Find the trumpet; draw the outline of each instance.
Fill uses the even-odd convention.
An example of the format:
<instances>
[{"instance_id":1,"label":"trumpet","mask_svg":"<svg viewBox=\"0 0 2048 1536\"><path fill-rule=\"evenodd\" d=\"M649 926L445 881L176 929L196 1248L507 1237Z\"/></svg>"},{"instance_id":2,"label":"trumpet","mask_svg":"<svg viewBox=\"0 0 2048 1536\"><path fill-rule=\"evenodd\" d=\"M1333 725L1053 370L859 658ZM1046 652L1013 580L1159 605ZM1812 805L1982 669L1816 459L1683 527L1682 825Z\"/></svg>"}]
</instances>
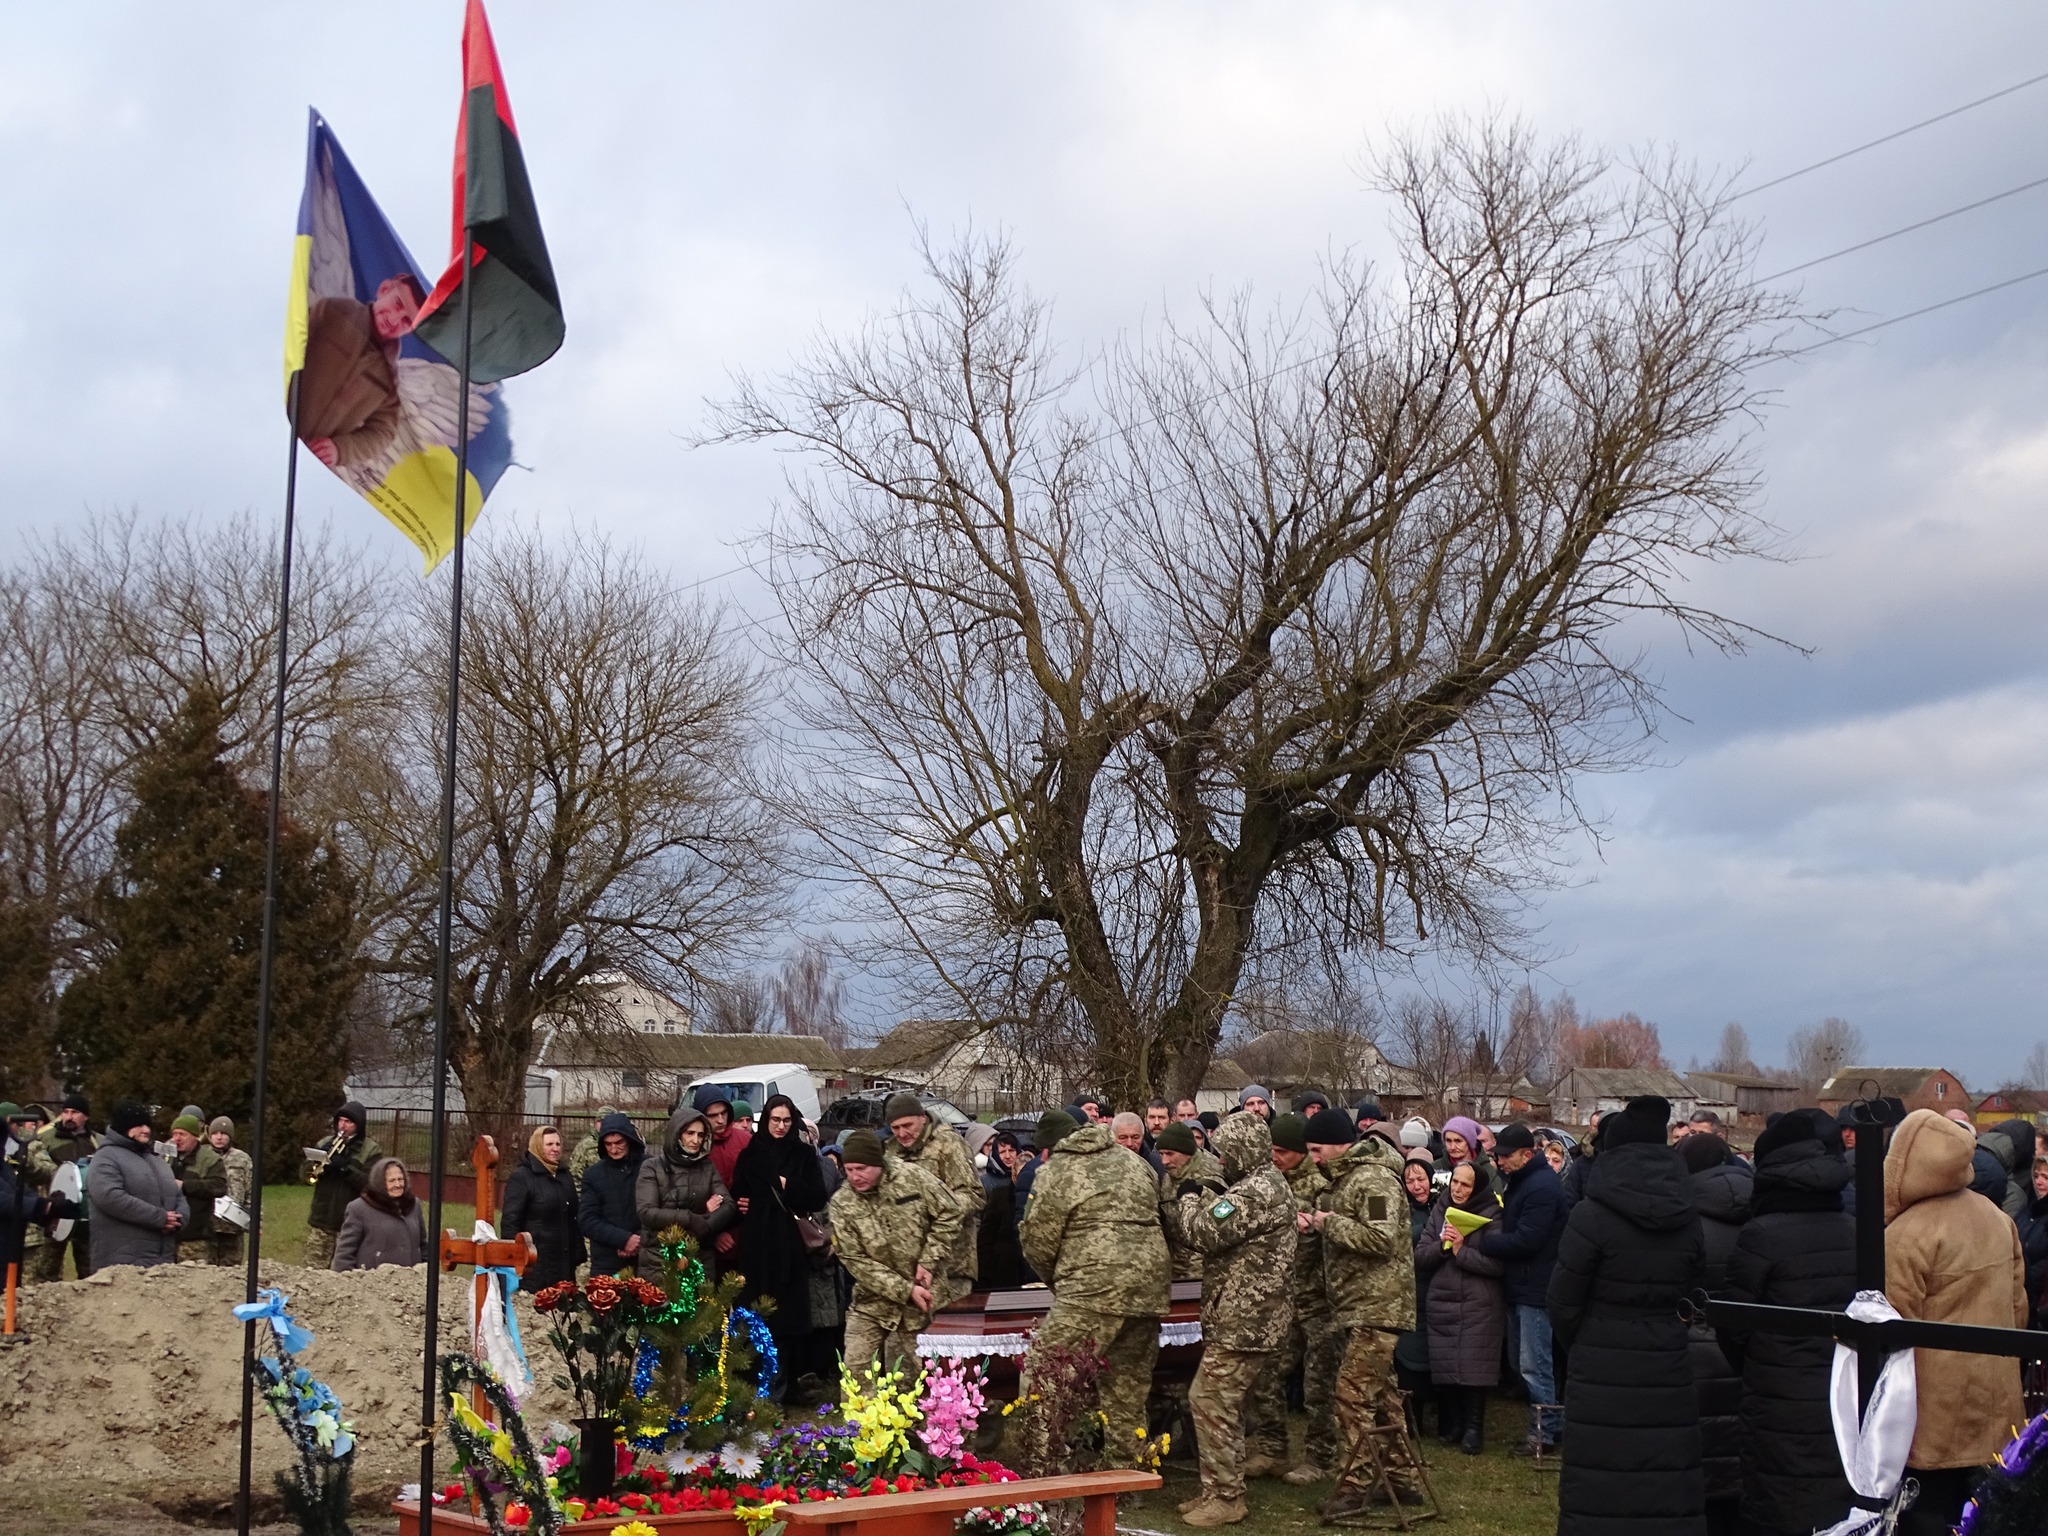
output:
<instances>
[{"instance_id":1,"label":"trumpet","mask_svg":"<svg viewBox=\"0 0 2048 1536\"><path fill-rule=\"evenodd\" d=\"M346 1146L350 1139L337 1132L330 1138L320 1159L313 1166L307 1181L309 1185L316 1184L324 1174L329 1164Z\"/></svg>"}]
</instances>

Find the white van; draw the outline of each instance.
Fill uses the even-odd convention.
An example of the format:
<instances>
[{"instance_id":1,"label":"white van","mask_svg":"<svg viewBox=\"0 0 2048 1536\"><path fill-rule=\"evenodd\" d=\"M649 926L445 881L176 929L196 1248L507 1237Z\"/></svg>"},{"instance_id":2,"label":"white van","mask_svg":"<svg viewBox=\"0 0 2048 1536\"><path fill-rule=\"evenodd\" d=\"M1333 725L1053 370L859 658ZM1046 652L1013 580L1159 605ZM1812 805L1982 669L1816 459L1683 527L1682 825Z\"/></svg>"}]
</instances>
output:
<instances>
[{"instance_id":1,"label":"white van","mask_svg":"<svg viewBox=\"0 0 2048 1536\"><path fill-rule=\"evenodd\" d=\"M757 1119L769 1097L779 1093L788 1097L806 1119L816 1122L821 1111L815 1080L809 1069L798 1063L760 1063L699 1077L686 1084L678 1094L675 1107L688 1103L701 1109L715 1097L722 1096L735 1103L746 1101Z\"/></svg>"}]
</instances>

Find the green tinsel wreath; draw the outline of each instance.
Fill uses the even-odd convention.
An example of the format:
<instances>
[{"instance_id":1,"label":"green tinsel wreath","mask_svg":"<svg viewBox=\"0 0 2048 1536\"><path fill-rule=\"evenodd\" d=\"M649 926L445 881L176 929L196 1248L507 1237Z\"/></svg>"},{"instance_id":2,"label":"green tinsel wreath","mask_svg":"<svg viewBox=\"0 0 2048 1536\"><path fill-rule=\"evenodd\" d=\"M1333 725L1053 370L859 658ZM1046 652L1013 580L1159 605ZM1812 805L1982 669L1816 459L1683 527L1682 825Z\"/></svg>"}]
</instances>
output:
<instances>
[{"instance_id":1,"label":"green tinsel wreath","mask_svg":"<svg viewBox=\"0 0 2048 1536\"><path fill-rule=\"evenodd\" d=\"M527 1506L531 1522L521 1529L536 1536L553 1536L561 1530L564 1518L517 1407L497 1374L487 1365L458 1352L441 1355L438 1369L447 1409L443 1421L492 1532L500 1536L508 1531L501 1491ZM496 1413L495 1427L477 1417L464 1395L472 1387L480 1392ZM422 1498L431 1497L431 1490L422 1489Z\"/></svg>"}]
</instances>

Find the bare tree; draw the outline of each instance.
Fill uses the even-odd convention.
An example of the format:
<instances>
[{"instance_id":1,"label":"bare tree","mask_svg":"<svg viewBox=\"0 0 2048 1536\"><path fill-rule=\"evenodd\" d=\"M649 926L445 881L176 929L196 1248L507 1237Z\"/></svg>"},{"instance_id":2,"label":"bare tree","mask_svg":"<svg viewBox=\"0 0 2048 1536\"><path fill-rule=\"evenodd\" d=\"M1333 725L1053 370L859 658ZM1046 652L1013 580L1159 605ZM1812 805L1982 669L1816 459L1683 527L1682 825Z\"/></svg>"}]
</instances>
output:
<instances>
[{"instance_id":1,"label":"bare tree","mask_svg":"<svg viewBox=\"0 0 2048 1536\"><path fill-rule=\"evenodd\" d=\"M847 1028L843 1013L845 982L832 974L830 954L815 940L805 940L785 957L772 985L774 1005L785 1033L818 1036L838 1048L847 1044Z\"/></svg>"},{"instance_id":2,"label":"bare tree","mask_svg":"<svg viewBox=\"0 0 2048 1536\"><path fill-rule=\"evenodd\" d=\"M777 387L744 384L721 418L729 438L782 440L817 463L772 536L770 570L802 678L792 759L817 768L791 802L834 866L867 884L906 948L981 1013L1052 986L1071 995L1090 1021L1101 1081L1121 1098L1200 1081L1240 983L1276 955L1517 947L1516 906L1549 878L1555 839L1579 825L1573 776L1635 762L1655 699L1616 626L1649 610L1720 646L1745 632L1679 594L1688 567L1763 550L1743 432L1784 304L1749 281L1751 245L1712 191L1670 165L1624 172L1573 145L1543 148L1522 128L1489 123L1394 147L1375 174L1395 208L1399 275L1384 283L1360 262L1335 264L1309 313L1263 320L1240 298L1104 361L1094 415L1000 241L926 257L936 291L817 353Z\"/></svg>"},{"instance_id":3,"label":"bare tree","mask_svg":"<svg viewBox=\"0 0 2048 1536\"><path fill-rule=\"evenodd\" d=\"M707 1007L701 1015L704 1032L720 1034L757 1034L771 1031L775 1022L769 984L754 975L743 975L710 983L705 988Z\"/></svg>"},{"instance_id":4,"label":"bare tree","mask_svg":"<svg viewBox=\"0 0 2048 1536\"><path fill-rule=\"evenodd\" d=\"M2030 1050L2023 1064L2021 1072L2023 1086L2035 1090L2048 1090L2048 1041L2037 1041Z\"/></svg>"},{"instance_id":5,"label":"bare tree","mask_svg":"<svg viewBox=\"0 0 2048 1536\"><path fill-rule=\"evenodd\" d=\"M1561 1072L1558 1045L1566 1030L1578 1028L1577 1006L1570 992L1563 992L1546 1003L1532 985L1525 982L1512 999L1509 1014L1509 1038L1501 1056L1516 1074L1539 1084L1552 1083Z\"/></svg>"},{"instance_id":6,"label":"bare tree","mask_svg":"<svg viewBox=\"0 0 2048 1536\"><path fill-rule=\"evenodd\" d=\"M1810 1093L1817 1092L1827 1079L1845 1067L1855 1064L1864 1051L1864 1041L1860 1031L1846 1020L1830 1016L1816 1024L1795 1029L1788 1040L1788 1055L1790 1066L1800 1084Z\"/></svg>"},{"instance_id":7,"label":"bare tree","mask_svg":"<svg viewBox=\"0 0 2048 1536\"><path fill-rule=\"evenodd\" d=\"M686 600L641 563L590 537L547 547L535 534L501 530L483 539L474 559L464 651L450 1056L471 1107L489 1125L516 1124L541 1016L588 1020L587 982L613 971L688 990L710 979L749 945L774 909L777 869L771 820L748 793L753 680L729 650L717 613ZM384 774L366 774L350 828L380 892L380 967L411 990L415 1020L431 1013L434 971L444 679L445 590L433 582L415 590L409 669L419 684Z\"/></svg>"},{"instance_id":8,"label":"bare tree","mask_svg":"<svg viewBox=\"0 0 2048 1536\"><path fill-rule=\"evenodd\" d=\"M1663 1069L1668 1066L1657 1026L1630 1012L1609 1020L1596 1020L1582 1026L1573 1026L1559 1032L1558 1050L1560 1062L1564 1067Z\"/></svg>"},{"instance_id":9,"label":"bare tree","mask_svg":"<svg viewBox=\"0 0 2048 1536\"><path fill-rule=\"evenodd\" d=\"M1394 1007L1386 1025L1389 1058L1412 1073L1427 1114L1438 1120L1460 1107L1459 1085L1472 1059L1471 1021L1465 1010L1443 999L1409 995Z\"/></svg>"},{"instance_id":10,"label":"bare tree","mask_svg":"<svg viewBox=\"0 0 2048 1536\"><path fill-rule=\"evenodd\" d=\"M1745 1027L1739 1022L1731 1021L1724 1026L1712 1065L1712 1071L1735 1074L1755 1074L1758 1069L1753 1057L1753 1048Z\"/></svg>"}]
</instances>

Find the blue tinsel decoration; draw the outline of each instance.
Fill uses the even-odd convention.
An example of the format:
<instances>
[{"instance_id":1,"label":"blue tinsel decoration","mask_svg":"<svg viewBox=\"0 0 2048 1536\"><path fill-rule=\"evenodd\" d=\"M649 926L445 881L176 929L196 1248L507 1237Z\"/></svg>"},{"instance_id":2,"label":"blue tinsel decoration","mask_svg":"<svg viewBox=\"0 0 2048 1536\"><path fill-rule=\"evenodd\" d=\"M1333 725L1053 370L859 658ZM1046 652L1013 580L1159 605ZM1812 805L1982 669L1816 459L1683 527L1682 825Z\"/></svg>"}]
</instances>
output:
<instances>
[{"instance_id":1,"label":"blue tinsel decoration","mask_svg":"<svg viewBox=\"0 0 2048 1536\"><path fill-rule=\"evenodd\" d=\"M643 1336L639 1342L631 1382L632 1391L636 1398L644 1398L651 1385L654 1373L659 1361L658 1351L650 1340Z\"/></svg>"},{"instance_id":2,"label":"blue tinsel decoration","mask_svg":"<svg viewBox=\"0 0 2048 1536\"><path fill-rule=\"evenodd\" d=\"M736 1307L732 1310L729 1327L735 1334L743 1322L747 1331L748 1341L757 1356L756 1383L764 1388L775 1378L780 1363L771 1332L761 1317L749 1309Z\"/></svg>"}]
</instances>

